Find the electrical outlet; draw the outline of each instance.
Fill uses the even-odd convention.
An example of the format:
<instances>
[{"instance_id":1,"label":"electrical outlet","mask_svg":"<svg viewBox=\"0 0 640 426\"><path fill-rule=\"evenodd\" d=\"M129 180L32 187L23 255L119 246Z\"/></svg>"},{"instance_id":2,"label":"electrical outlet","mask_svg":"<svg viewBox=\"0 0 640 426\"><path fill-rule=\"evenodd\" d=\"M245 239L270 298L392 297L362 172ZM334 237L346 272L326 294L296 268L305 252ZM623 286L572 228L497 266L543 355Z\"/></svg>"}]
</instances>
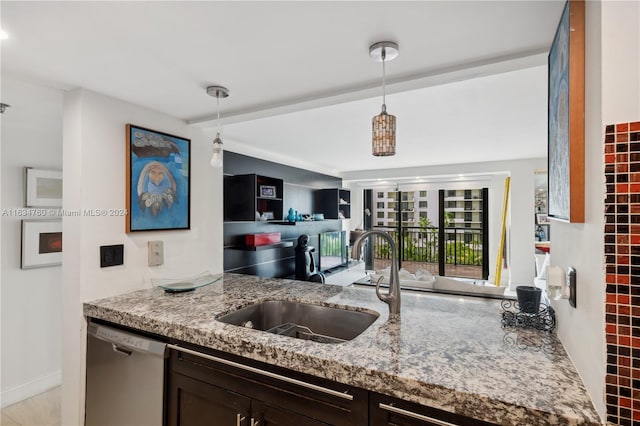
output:
<instances>
[{"instance_id":1,"label":"electrical outlet","mask_svg":"<svg viewBox=\"0 0 640 426\"><path fill-rule=\"evenodd\" d=\"M568 267L567 274L566 283L569 288L569 302L572 307L576 308L576 270L572 267Z\"/></svg>"},{"instance_id":2,"label":"electrical outlet","mask_svg":"<svg viewBox=\"0 0 640 426\"><path fill-rule=\"evenodd\" d=\"M148 241L148 266L161 266L164 262L164 252L163 241L157 240L159 241Z\"/></svg>"}]
</instances>

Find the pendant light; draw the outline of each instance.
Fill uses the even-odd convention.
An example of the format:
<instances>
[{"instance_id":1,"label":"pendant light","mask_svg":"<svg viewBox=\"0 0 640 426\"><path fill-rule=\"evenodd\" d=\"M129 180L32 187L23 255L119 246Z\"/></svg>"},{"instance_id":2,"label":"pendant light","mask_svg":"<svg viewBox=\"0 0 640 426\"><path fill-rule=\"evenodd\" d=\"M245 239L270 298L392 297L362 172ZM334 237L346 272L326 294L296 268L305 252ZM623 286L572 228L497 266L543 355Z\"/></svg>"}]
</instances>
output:
<instances>
[{"instance_id":1,"label":"pendant light","mask_svg":"<svg viewBox=\"0 0 640 426\"><path fill-rule=\"evenodd\" d=\"M220 86L209 86L206 90L209 96L216 97L217 111L217 131L215 139L213 141L213 151L210 163L213 168L220 168L223 164L223 143L221 137L220 114L220 109L219 102L220 98L225 98L229 96L229 92L227 88Z\"/></svg>"},{"instance_id":2,"label":"pendant light","mask_svg":"<svg viewBox=\"0 0 640 426\"><path fill-rule=\"evenodd\" d=\"M390 156L395 155L396 145L396 116L390 115L386 112L386 100L385 93L386 87L385 62L392 60L398 56L398 44L393 42L383 41L371 45L369 49L369 54L371 58L378 62L382 62L383 78L383 97L382 110L380 114L373 117L372 122L372 154L375 156Z\"/></svg>"}]
</instances>

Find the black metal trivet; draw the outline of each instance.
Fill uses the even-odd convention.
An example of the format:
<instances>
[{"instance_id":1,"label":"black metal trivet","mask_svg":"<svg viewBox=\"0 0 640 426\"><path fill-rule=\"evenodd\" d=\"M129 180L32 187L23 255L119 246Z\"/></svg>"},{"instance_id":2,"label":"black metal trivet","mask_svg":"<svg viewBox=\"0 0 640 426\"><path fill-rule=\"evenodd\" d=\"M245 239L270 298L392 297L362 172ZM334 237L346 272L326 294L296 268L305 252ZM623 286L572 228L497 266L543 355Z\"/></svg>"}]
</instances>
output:
<instances>
[{"instance_id":1,"label":"black metal trivet","mask_svg":"<svg viewBox=\"0 0 640 426\"><path fill-rule=\"evenodd\" d=\"M508 299L501 301L501 306L503 310L501 323L503 328L510 327L517 327L535 329L551 333L556 329L556 318L554 309L548 305L541 304L537 313L526 313L521 310L517 301Z\"/></svg>"}]
</instances>

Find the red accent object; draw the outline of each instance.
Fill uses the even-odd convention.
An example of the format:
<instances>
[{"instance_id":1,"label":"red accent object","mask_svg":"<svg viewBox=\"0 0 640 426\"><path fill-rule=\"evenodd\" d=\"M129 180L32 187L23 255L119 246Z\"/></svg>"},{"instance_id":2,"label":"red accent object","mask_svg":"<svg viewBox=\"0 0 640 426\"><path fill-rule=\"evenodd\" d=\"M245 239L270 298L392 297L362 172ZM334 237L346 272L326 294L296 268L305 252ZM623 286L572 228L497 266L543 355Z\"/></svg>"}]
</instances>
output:
<instances>
[{"instance_id":1,"label":"red accent object","mask_svg":"<svg viewBox=\"0 0 640 426\"><path fill-rule=\"evenodd\" d=\"M277 243L281 241L281 235L278 231L274 233L269 233L247 234L245 236L245 244L248 246L260 246L264 245Z\"/></svg>"}]
</instances>

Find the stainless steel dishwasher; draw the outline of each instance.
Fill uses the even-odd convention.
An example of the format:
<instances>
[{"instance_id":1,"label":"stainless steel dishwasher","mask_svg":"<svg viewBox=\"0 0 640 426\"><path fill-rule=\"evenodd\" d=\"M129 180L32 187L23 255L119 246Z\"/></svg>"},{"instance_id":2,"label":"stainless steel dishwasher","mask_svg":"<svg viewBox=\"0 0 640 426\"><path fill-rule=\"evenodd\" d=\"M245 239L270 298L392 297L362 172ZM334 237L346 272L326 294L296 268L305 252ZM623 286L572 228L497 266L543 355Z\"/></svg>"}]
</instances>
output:
<instances>
[{"instance_id":1,"label":"stainless steel dishwasher","mask_svg":"<svg viewBox=\"0 0 640 426\"><path fill-rule=\"evenodd\" d=\"M165 365L167 356L166 344L150 338L100 324L89 323L88 330L87 348L85 422L85 426L162 426L163 418L163 398Z\"/></svg>"}]
</instances>

